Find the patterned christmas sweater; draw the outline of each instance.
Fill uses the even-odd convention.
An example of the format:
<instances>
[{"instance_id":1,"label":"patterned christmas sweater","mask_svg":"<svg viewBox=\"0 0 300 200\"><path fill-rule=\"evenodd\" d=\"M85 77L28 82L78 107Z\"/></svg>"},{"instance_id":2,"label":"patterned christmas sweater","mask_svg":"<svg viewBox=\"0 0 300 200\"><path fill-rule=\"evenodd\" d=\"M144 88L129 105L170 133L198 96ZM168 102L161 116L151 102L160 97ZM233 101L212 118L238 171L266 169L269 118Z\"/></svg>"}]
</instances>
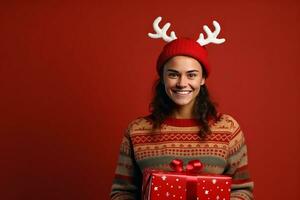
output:
<instances>
[{"instance_id":1,"label":"patterned christmas sweater","mask_svg":"<svg viewBox=\"0 0 300 200\"><path fill-rule=\"evenodd\" d=\"M183 160L185 165L191 160L200 160L204 165L203 171L207 173L228 175L232 177L231 200L252 200L253 183L250 178L248 172L247 149L243 132L235 119L228 114L222 114L220 120L210 125L211 133L203 139L199 135L200 128L195 119L181 119L169 118L165 120L160 129L152 130L152 121L146 117L139 118L131 122L125 132L120 148L120 152L115 174L110 195L112 200L140 200L141 196L142 176L142 171L146 168L155 168L170 171L169 163L174 159L179 159Z\"/></svg>"}]
</instances>

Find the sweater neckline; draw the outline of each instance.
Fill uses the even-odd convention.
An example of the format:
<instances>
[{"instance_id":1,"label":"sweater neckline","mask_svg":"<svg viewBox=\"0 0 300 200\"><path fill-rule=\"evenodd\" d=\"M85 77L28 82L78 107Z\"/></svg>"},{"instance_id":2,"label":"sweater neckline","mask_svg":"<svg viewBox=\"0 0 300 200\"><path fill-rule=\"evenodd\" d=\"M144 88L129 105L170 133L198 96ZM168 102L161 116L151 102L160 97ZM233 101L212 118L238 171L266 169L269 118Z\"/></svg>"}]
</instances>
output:
<instances>
[{"instance_id":1,"label":"sweater neckline","mask_svg":"<svg viewBox=\"0 0 300 200\"><path fill-rule=\"evenodd\" d=\"M199 126L199 125L198 121L194 118L188 118L178 119L173 117L169 117L165 119L164 124L171 125L171 126L184 127Z\"/></svg>"}]
</instances>

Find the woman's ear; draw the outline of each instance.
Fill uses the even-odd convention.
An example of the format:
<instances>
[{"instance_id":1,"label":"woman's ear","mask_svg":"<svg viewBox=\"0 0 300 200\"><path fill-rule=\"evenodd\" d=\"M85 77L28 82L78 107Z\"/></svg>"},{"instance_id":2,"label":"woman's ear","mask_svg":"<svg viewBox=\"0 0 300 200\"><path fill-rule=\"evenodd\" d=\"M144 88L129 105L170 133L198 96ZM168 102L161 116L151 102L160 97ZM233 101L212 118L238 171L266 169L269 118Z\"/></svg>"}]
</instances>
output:
<instances>
[{"instance_id":1,"label":"woman's ear","mask_svg":"<svg viewBox=\"0 0 300 200\"><path fill-rule=\"evenodd\" d=\"M204 85L205 83L205 78L202 78L201 83L199 84Z\"/></svg>"}]
</instances>

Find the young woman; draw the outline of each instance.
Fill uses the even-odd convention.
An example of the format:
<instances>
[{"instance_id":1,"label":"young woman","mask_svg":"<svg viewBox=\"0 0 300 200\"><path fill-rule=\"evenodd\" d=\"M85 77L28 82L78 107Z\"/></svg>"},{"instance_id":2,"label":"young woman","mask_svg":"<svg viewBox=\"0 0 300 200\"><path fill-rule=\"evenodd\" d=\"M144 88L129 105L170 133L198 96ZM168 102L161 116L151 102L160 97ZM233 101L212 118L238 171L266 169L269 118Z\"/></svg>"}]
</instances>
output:
<instances>
[{"instance_id":1,"label":"young woman","mask_svg":"<svg viewBox=\"0 0 300 200\"><path fill-rule=\"evenodd\" d=\"M150 105L151 113L149 116L138 118L130 123L125 133L121 144L119 160L117 165L115 178L112 186L111 199L116 200L137 200L141 198L142 173L145 168L154 168L166 170L171 170L169 166L170 162L174 159L182 159L186 165L190 160L200 160L204 165L203 171L207 173L228 175L232 177L231 200L249 200L253 199L252 191L253 187L253 183L249 176L247 165L247 149L243 133L239 125L235 119L229 115L218 113L214 103L210 99L207 87L205 82L209 75L211 70L208 62L206 49L196 41L191 39L179 38L173 38L163 49L157 61L157 70L159 77L155 86L155 93L152 101Z\"/></svg>"}]
</instances>

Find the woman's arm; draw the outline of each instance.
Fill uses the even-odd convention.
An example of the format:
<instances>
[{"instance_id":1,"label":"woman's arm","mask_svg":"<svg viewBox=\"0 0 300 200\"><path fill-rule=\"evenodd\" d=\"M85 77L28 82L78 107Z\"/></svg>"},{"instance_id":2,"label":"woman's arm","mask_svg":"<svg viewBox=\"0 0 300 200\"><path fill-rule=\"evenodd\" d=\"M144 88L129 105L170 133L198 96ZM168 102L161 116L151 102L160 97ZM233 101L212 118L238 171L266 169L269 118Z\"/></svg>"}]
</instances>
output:
<instances>
[{"instance_id":1,"label":"woman's arm","mask_svg":"<svg viewBox=\"0 0 300 200\"><path fill-rule=\"evenodd\" d=\"M135 161L134 156L132 145L129 134L129 130L127 130L123 137L120 147L120 152L115 173L115 178L114 178L111 190L111 200L135 200L140 199L140 187L142 176L140 170Z\"/></svg>"},{"instance_id":2,"label":"woman's arm","mask_svg":"<svg viewBox=\"0 0 300 200\"><path fill-rule=\"evenodd\" d=\"M248 167L247 147L245 143L245 138L243 133L239 126L235 121L236 125L237 125L229 144L229 148L228 167L225 173L232 176L231 196L230 200L252 200L254 199L252 191L254 186L249 174Z\"/></svg>"}]
</instances>

